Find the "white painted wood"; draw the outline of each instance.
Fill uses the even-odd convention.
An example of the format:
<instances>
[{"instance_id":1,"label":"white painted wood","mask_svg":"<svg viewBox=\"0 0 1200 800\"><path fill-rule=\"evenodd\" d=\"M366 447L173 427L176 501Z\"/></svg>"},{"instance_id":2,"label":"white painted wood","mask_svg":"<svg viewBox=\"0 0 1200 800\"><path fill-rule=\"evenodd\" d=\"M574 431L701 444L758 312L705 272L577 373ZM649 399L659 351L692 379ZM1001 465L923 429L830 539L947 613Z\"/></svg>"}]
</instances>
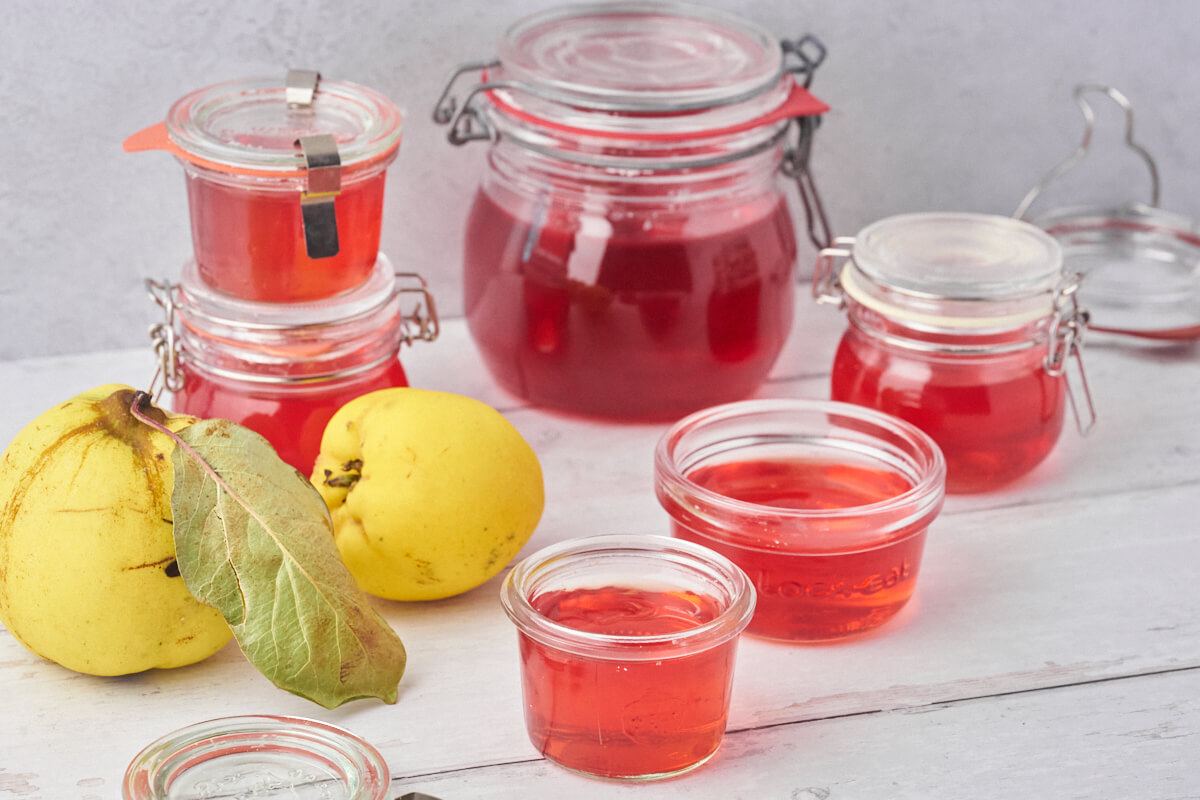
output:
<instances>
[{"instance_id":1,"label":"white painted wood","mask_svg":"<svg viewBox=\"0 0 1200 800\"><path fill-rule=\"evenodd\" d=\"M649 790L654 797L859 797L1117 796L1178 797L1200 796L1200 778L1181 767L1195 747L1184 735L1199 730L1200 596L1194 589L1200 553L1200 442L1194 400L1200 393L1200 363L1195 350L1103 345L1086 354L1102 421L1092 436L1082 442L1069 430L1050 464L1020 485L995 494L951 499L930 535L916 598L889 626L863 639L816 648L745 639L741 646L728 745L717 762L697 774ZM429 604L379 603L406 643L411 661L397 705L361 702L330 712L273 688L247 664L234 644L193 668L108 679L77 675L36 658L0 629L0 797L92 800L117 796L124 767L144 744L184 724L234 714L275 713L315 717L346 726L376 744L397 776L447 775L396 783L396 789L421 788L443 797L621 797L636 790L571 777L542 763L526 739L521 718L515 636L497 601L498 578L463 596ZM589 533L666 532L666 518L653 497L650 454L663 426L603 424L527 408L491 384L459 320L446 323L442 341L406 350L403 360L414 384L476 395L502 409L535 447L545 468L548 507L526 553L553 541ZM110 380L144 384L153 369L148 349L0 363L0 383L15 388L0 396L0 442L7 442L32 416L79 391ZM841 317L827 308L803 316L763 395L822 397ZM1137 749L1136 769L1117 761L1121 746Z\"/></svg>"}]
</instances>

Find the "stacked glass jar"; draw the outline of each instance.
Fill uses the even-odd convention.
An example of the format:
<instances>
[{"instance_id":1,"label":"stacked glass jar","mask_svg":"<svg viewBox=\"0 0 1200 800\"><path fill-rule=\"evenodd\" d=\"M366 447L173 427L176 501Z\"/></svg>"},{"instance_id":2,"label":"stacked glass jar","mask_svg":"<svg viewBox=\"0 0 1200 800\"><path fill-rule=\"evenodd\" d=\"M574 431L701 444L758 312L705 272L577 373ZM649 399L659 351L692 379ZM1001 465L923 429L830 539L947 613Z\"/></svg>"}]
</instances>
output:
<instances>
[{"instance_id":1,"label":"stacked glass jar","mask_svg":"<svg viewBox=\"0 0 1200 800\"><path fill-rule=\"evenodd\" d=\"M128 138L126 151L160 149L173 153L185 169L195 258L184 267L179 283L147 281L151 295L164 311L164 320L152 329L164 387L175 394L174 410L201 417L221 417L240 423L266 437L284 460L306 474L311 470L326 422L343 403L369 391L408 383L397 354L405 342L436 339L438 328L433 299L419 275L397 273L379 247L386 167L396 158L402 132L399 109L376 91L348 82L322 80L316 72L293 70L282 80L249 79L219 84L190 93L173 104L165 120ZM416 294L415 308L405 311L405 299Z\"/></svg>"}]
</instances>

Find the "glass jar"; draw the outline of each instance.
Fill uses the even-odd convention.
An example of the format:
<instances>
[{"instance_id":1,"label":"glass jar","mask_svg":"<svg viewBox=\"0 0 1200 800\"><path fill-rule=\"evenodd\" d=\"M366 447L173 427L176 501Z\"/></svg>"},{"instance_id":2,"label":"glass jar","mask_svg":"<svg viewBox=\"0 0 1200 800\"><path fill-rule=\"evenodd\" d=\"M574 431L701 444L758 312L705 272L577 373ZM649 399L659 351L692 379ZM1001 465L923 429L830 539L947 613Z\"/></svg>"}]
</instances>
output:
<instances>
[{"instance_id":1,"label":"glass jar","mask_svg":"<svg viewBox=\"0 0 1200 800\"><path fill-rule=\"evenodd\" d=\"M927 532L943 505L946 468L942 453L930 437L911 424L865 407L826 401L776 399L740 401L703 410L678 421L661 438L655 451L655 486L657 497L670 518L673 536L709 547L743 568L754 584L759 602L746 633L785 641L826 641L860 634L885 624L903 608L915 590Z\"/></svg>"},{"instance_id":2,"label":"glass jar","mask_svg":"<svg viewBox=\"0 0 1200 800\"><path fill-rule=\"evenodd\" d=\"M122 781L123 800L198 800L202 798L293 798L308 797L329 800L384 800L389 796L390 772L378 749L347 730L315 720L280 716L244 716L217 719L191 725L166 735L147 746L131 762Z\"/></svg>"},{"instance_id":3,"label":"glass jar","mask_svg":"<svg viewBox=\"0 0 1200 800\"><path fill-rule=\"evenodd\" d=\"M124 144L127 151L162 149L173 153L183 166L187 184L197 275L211 287L241 298L261 302L304 302L330 297L359 285L369 277L378 256L386 169L396 156L401 134L401 114L390 101L370 89L347 82L321 80L315 73L289 72L287 84L275 80L249 79L217 84L188 94L171 106L165 121L131 136Z\"/></svg>"},{"instance_id":4,"label":"glass jar","mask_svg":"<svg viewBox=\"0 0 1200 800\"><path fill-rule=\"evenodd\" d=\"M491 140L486 166L467 219L464 258L464 309L471 334L490 372L505 389L531 402L567 411L612 418L661 419L751 392L765 379L791 327L797 242L781 175L797 177L809 214L820 207L807 173L807 154L818 115L828 109L796 82L796 72L810 79L824 52L813 39L782 43L753 24L716 11L673 2L570 6L535 14L514 24L500 40L498 60L461 66L451 77L434 117L450 126L450 141ZM449 94L457 75L481 67L484 79L461 103Z\"/></svg>"},{"instance_id":5,"label":"glass jar","mask_svg":"<svg viewBox=\"0 0 1200 800\"><path fill-rule=\"evenodd\" d=\"M389 261L381 254L369 279L356 289L326 300L291 304L260 303L233 298L213 289L200 278L194 261L185 268L180 284L148 282L152 296L166 312L166 321L151 329L167 388L174 393L174 410L202 418L225 418L265 436L283 460L307 475L311 472L327 422L344 403L371 391L408 384L398 356L401 345L414 339L433 341L439 332L432 297L418 276L394 273ZM413 292L423 297L417 309L407 316L402 310L402 298Z\"/></svg>"},{"instance_id":6,"label":"glass jar","mask_svg":"<svg viewBox=\"0 0 1200 800\"><path fill-rule=\"evenodd\" d=\"M1079 354L1088 313L1077 305L1078 275L1063 275L1061 248L1052 237L1029 223L1006 217L967 213L921 213L886 218L821 252L813 279L816 299L846 308L849 324L833 360L831 399L872 407L915 424L936 440L948 461L947 492L963 493L988 491L1020 478L1044 460L1057 442L1063 425L1066 398L1070 396L1082 432L1095 420ZM1073 367L1075 381L1067 381L1069 366Z\"/></svg>"},{"instance_id":7,"label":"glass jar","mask_svg":"<svg viewBox=\"0 0 1200 800\"><path fill-rule=\"evenodd\" d=\"M729 705L737 638L753 614L755 591L743 572L725 558L701 546L660 536L602 535L572 540L547 547L521 561L506 578L500 594L505 610L518 628L525 716L531 743L549 760L571 770L609 779L648 780L669 777L698 767L711 758L723 740Z\"/></svg>"}]
</instances>

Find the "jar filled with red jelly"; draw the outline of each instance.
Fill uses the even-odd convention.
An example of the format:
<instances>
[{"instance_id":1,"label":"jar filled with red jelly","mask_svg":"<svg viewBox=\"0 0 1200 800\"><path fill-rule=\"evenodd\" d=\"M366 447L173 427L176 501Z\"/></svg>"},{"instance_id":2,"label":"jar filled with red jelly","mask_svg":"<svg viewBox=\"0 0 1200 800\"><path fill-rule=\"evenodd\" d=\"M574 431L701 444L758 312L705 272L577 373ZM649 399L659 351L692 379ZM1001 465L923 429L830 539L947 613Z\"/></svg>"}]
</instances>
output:
<instances>
[{"instance_id":1,"label":"jar filled with red jelly","mask_svg":"<svg viewBox=\"0 0 1200 800\"><path fill-rule=\"evenodd\" d=\"M128 138L126 151L161 149L173 153L185 169L197 277L216 289L247 300L284 303L305 302L331 297L366 282L375 266L379 248L386 169L396 156L402 132L399 109L379 93L351 82L323 80L314 72L291 71L285 79L245 79L218 84L192 92L172 105L164 121Z\"/></svg>"},{"instance_id":2,"label":"jar filled with red jelly","mask_svg":"<svg viewBox=\"0 0 1200 800\"><path fill-rule=\"evenodd\" d=\"M821 252L814 276L814 297L845 308L849 323L833 359L831 398L875 408L917 425L936 440L948 461L947 491L959 493L986 492L1024 477L1049 455L1062 433L1068 398L1082 433L1095 421L1080 350L1089 314L1076 303L1079 276L1063 274L1060 244L1037 226L1012 218L972 213L917 213L886 218Z\"/></svg>"},{"instance_id":3,"label":"jar filled with red jelly","mask_svg":"<svg viewBox=\"0 0 1200 800\"><path fill-rule=\"evenodd\" d=\"M174 394L173 410L203 418L225 418L265 436L283 460L306 475L311 472L327 422L342 405L367 392L409 384L398 354L403 344L417 339L432 341L438 334L436 310L422 280L412 274L395 274L389 261L381 254L367 280L354 289L327 300L287 304L262 303L234 298L216 290L202 280L195 262L186 266L179 284L148 282L152 297L165 309L166 320L152 329L164 386Z\"/></svg>"},{"instance_id":4,"label":"jar filled with red jelly","mask_svg":"<svg viewBox=\"0 0 1200 800\"><path fill-rule=\"evenodd\" d=\"M525 717L530 741L547 760L573 771L606 779L643 781L671 777L699 767L713 757L723 740L730 701L737 640L753 613L756 592L744 573L726 558L702 546L661 536L612 534L580 538L549 546L522 560L505 579L501 591L502 605L518 630Z\"/></svg>"},{"instance_id":5,"label":"jar filled with red jelly","mask_svg":"<svg viewBox=\"0 0 1200 800\"><path fill-rule=\"evenodd\" d=\"M565 411L616 419L669 419L702 406L750 394L765 379L791 328L797 241L784 178L796 180L816 238L824 243L822 210L808 171L808 152L819 115L829 109L806 90L825 49L812 37L783 42L750 22L715 10L669 2L582 5L552 9L522 19L501 36L497 59L463 65L454 72L435 111L435 120L448 125L450 142L490 141L487 162L465 224L464 309L471 334L490 372L505 389L533 403ZM482 78L462 100L451 95L456 77L478 69Z\"/></svg>"},{"instance_id":6,"label":"jar filled with red jelly","mask_svg":"<svg viewBox=\"0 0 1200 800\"><path fill-rule=\"evenodd\" d=\"M739 401L702 410L677 421L659 440L655 453L655 491L669 517L672 535L719 552L745 571L754 585L758 600L746 633L776 640L795 642L823 642L860 635L886 624L904 608L916 589L927 533L944 502L946 465L936 442L912 424L863 406L829 401L767 399Z\"/></svg>"}]
</instances>

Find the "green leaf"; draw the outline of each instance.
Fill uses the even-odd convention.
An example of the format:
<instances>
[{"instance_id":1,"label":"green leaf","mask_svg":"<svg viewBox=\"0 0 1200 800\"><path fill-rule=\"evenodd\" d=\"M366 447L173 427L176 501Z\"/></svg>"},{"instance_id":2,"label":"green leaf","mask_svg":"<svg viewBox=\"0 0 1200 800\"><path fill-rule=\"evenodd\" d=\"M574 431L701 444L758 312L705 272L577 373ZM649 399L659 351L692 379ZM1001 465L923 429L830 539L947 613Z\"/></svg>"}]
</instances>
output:
<instances>
[{"instance_id":1,"label":"green leaf","mask_svg":"<svg viewBox=\"0 0 1200 800\"><path fill-rule=\"evenodd\" d=\"M373 607L339 557L328 511L321 497L302 474L280 460L266 439L227 420L202 420L178 432L185 445L176 447L172 457L175 474L172 505L177 562L183 579L194 597L217 608L225 617L247 659L277 686L331 709L356 698L376 697L393 704L407 658L399 637Z\"/></svg>"}]
</instances>

